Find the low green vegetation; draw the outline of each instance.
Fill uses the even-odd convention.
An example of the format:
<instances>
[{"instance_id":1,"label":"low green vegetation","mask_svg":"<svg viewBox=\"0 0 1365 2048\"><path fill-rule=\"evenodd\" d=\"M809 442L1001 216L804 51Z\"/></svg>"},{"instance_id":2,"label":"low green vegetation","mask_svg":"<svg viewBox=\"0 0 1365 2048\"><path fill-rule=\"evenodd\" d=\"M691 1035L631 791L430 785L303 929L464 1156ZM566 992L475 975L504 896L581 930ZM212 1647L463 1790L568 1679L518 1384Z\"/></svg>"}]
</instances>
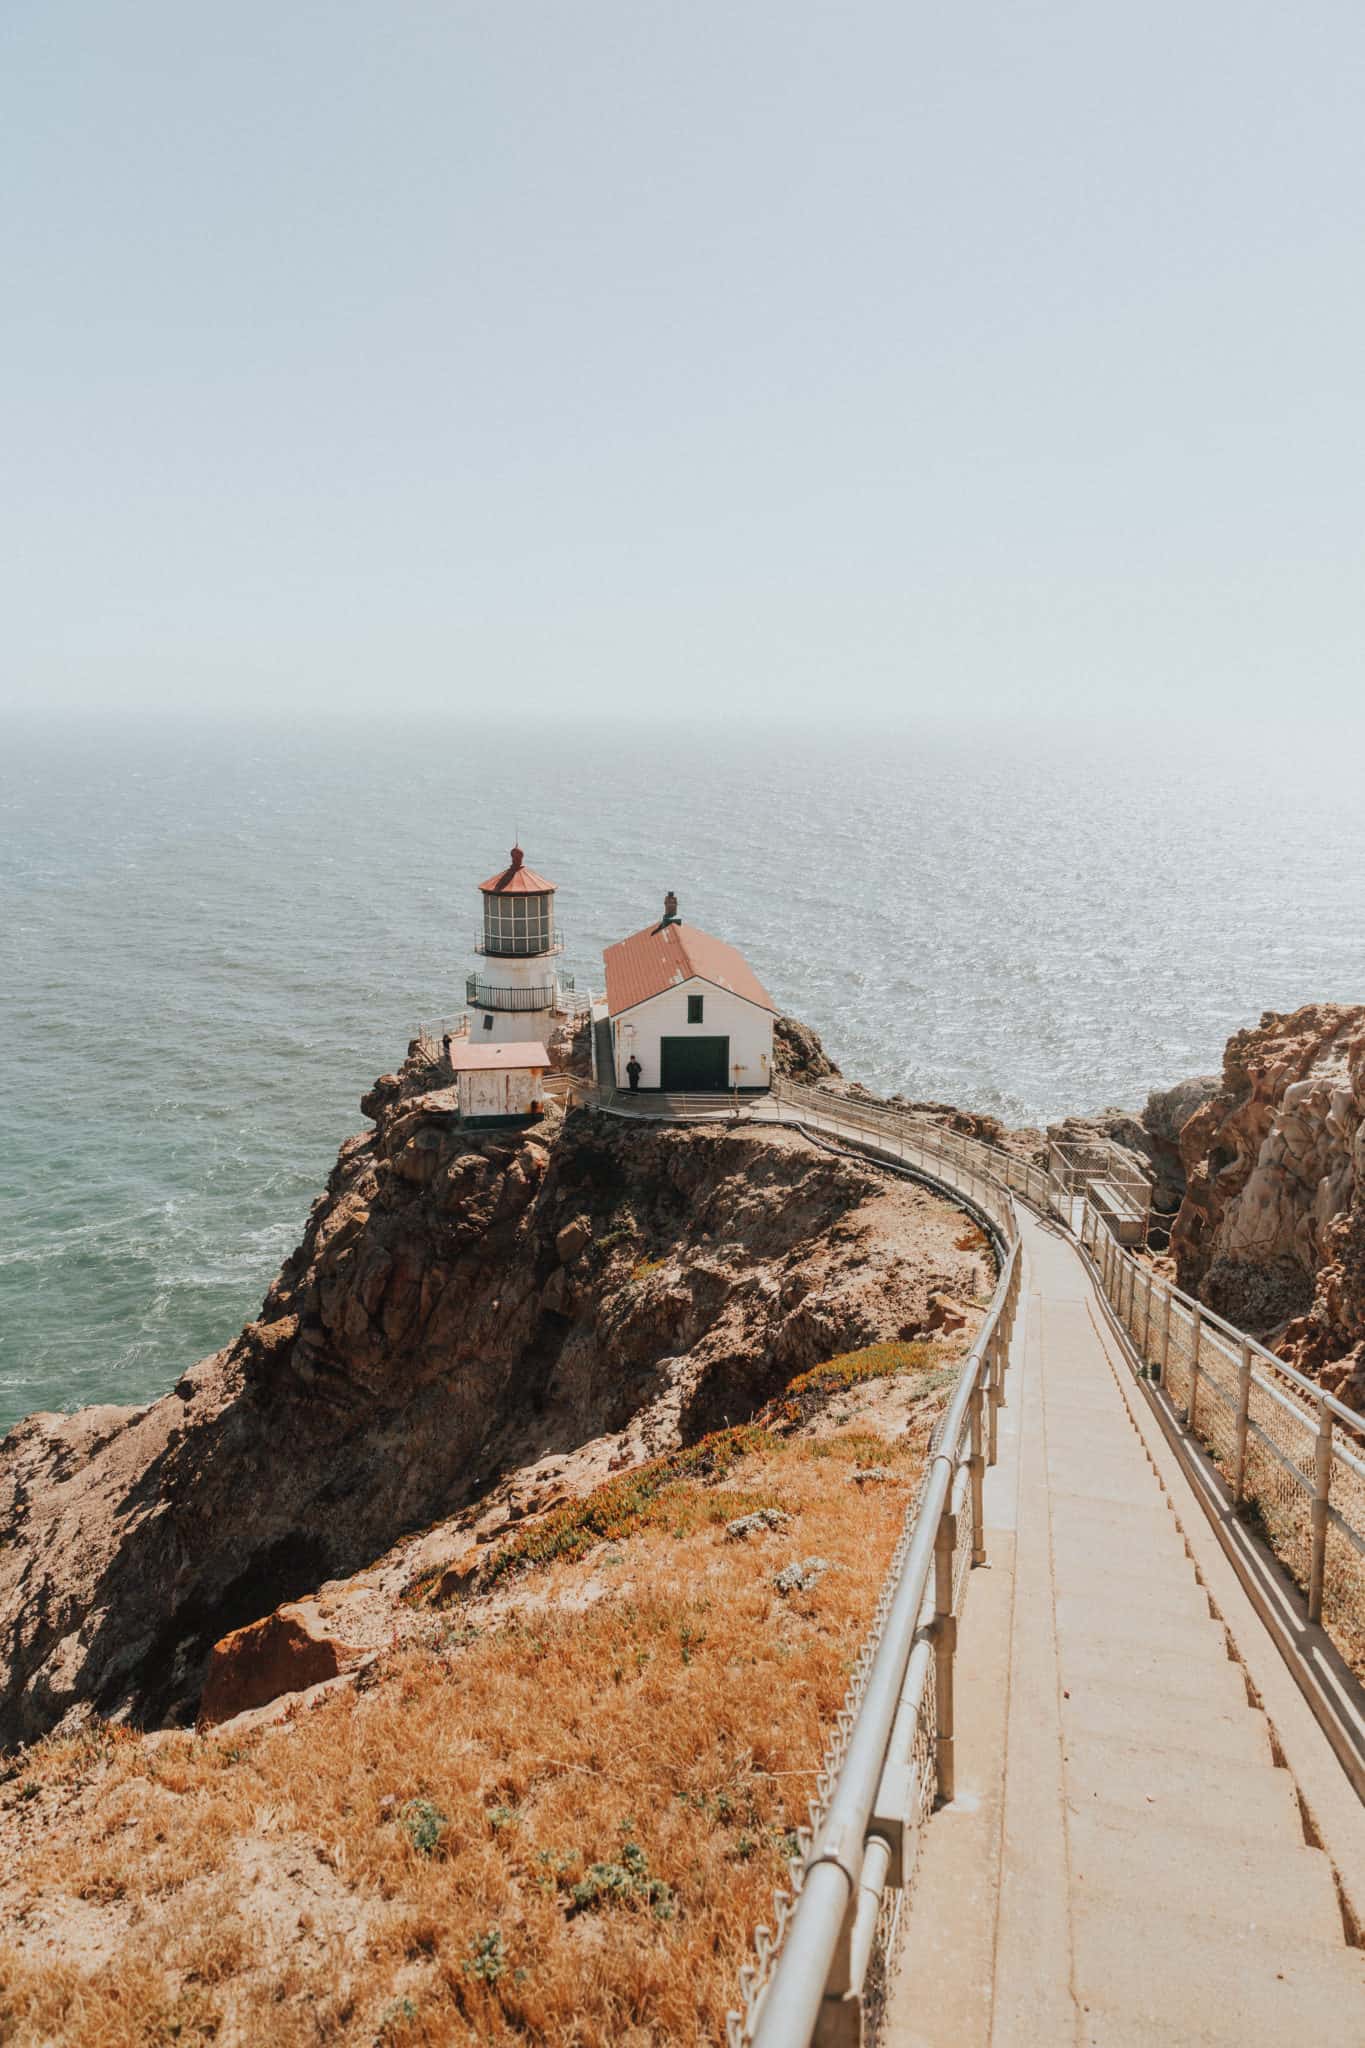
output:
<instances>
[{"instance_id":1,"label":"low green vegetation","mask_svg":"<svg viewBox=\"0 0 1365 2048\"><path fill-rule=\"evenodd\" d=\"M923 1392L935 1391L956 1375L956 1360L950 1366L947 1348L931 1340L895 1340L869 1345L837 1356L814 1367L790 1381L784 1393L763 1411L763 1420L790 1426L810 1419L833 1397L868 1381L911 1373L924 1376Z\"/></svg>"},{"instance_id":2,"label":"low green vegetation","mask_svg":"<svg viewBox=\"0 0 1365 2048\"><path fill-rule=\"evenodd\" d=\"M679 1534L733 1517L739 1497L732 1492L713 1502L694 1482L723 1480L742 1458L763 1454L772 1444L771 1432L754 1423L714 1432L693 1445L668 1454L606 1482L583 1500L565 1503L516 1536L490 1561L485 1585L530 1566L577 1559L599 1543L618 1541L650 1523L667 1526Z\"/></svg>"},{"instance_id":3,"label":"low green vegetation","mask_svg":"<svg viewBox=\"0 0 1365 2048\"><path fill-rule=\"evenodd\" d=\"M420 1855L431 1857L437 1852L447 1825L447 1816L428 1799L418 1798L408 1801L402 1808L399 1816L401 1824L413 1847Z\"/></svg>"}]
</instances>

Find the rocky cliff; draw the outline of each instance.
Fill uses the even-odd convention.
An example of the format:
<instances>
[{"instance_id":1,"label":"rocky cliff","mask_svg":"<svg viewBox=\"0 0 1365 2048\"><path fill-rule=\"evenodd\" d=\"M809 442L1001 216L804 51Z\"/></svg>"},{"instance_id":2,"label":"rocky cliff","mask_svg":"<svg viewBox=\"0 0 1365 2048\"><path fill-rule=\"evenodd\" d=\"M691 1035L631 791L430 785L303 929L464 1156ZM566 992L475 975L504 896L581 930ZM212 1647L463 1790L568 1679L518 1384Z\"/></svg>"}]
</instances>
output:
<instances>
[{"instance_id":1,"label":"rocky cliff","mask_svg":"<svg viewBox=\"0 0 1365 2048\"><path fill-rule=\"evenodd\" d=\"M746 1416L798 1370L861 1344L928 1330L943 1290L969 1298L985 1285L980 1239L946 1203L778 1129L632 1126L583 1110L521 1130L472 1133L461 1126L440 1073L415 1061L378 1082L362 1105L374 1128L344 1142L326 1189L253 1324L150 1407L30 1417L0 1445L1 1743L31 1738L88 1709L149 1724L191 1716L214 1641L372 1560L404 1532L461 1509L509 1470L616 1431L622 1463Z\"/></svg>"},{"instance_id":2,"label":"rocky cliff","mask_svg":"<svg viewBox=\"0 0 1365 2048\"><path fill-rule=\"evenodd\" d=\"M1290 1014L1265 1013L1257 1027L1237 1033L1228 1043L1220 1089L1183 1124L1179 1142L1187 1189L1170 1237L1181 1284L1231 1321L1271 1341L1285 1357L1358 1406L1365 1407L1365 1006L1313 1004Z\"/></svg>"}]
</instances>

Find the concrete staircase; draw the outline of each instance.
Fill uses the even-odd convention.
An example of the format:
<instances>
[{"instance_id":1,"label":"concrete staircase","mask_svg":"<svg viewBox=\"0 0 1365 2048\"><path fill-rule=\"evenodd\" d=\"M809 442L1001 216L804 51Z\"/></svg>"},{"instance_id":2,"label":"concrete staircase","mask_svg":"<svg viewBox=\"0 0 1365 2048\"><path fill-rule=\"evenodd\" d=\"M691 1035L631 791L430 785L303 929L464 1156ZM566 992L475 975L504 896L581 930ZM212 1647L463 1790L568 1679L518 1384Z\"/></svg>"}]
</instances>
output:
<instances>
[{"instance_id":1,"label":"concrete staircase","mask_svg":"<svg viewBox=\"0 0 1365 2048\"><path fill-rule=\"evenodd\" d=\"M1053 2048L1197 2048L1301 2038L1320 2048L1360 2048L1365 2041L1365 1951L1349 1944L1331 1862L1307 1837L1301 1803L1229 1635L1197 1573L1178 1518L1107 1351L1089 1278L1073 1247L1033 1219L1025 1227L1033 1290L1021 1372L1017 1367L1001 1463L990 1476L986 1516L994 1568L975 1575L960 1640L958 1798L929 1824L906 1937L878 2040L883 2048Z\"/></svg>"}]
</instances>

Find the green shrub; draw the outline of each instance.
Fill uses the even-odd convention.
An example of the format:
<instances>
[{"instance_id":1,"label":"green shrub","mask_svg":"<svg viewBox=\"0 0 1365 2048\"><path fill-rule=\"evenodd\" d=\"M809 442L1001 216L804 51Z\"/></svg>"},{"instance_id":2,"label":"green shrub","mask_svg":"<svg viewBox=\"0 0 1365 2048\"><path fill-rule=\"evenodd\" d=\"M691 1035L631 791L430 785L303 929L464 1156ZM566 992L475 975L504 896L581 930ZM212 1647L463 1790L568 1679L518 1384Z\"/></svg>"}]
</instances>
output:
<instances>
[{"instance_id":1,"label":"green shrub","mask_svg":"<svg viewBox=\"0 0 1365 2048\"><path fill-rule=\"evenodd\" d=\"M399 1819L413 1847L418 1853L429 1857L435 1854L448 1823L446 1815L428 1799L419 1798L408 1801L400 1810Z\"/></svg>"},{"instance_id":2,"label":"green shrub","mask_svg":"<svg viewBox=\"0 0 1365 2048\"><path fill-rule=\"evenodd\" d=\"M500 1928L494 1927L483 1934L472 1944L464 1965L466 1972L486 1984L495 1985L505 1972L507 1965L503 1935Z\"/></svg>"},{"instance_id":3,"label":"green shrub","mask_svg":"<svg viewBox=\"0 0 1365 2048\"><path fill-rule=\"evenodd\" d=\"M650 1876L645 1852L631 1840L623 1843L619 1862L593 1862L583 1878L570 1889L570 1916L600 1905L649 1905L657 1919L667 1920L673 1917L675 1905L672 1889L664 1880Z\"/></svg>"}]
</instances>

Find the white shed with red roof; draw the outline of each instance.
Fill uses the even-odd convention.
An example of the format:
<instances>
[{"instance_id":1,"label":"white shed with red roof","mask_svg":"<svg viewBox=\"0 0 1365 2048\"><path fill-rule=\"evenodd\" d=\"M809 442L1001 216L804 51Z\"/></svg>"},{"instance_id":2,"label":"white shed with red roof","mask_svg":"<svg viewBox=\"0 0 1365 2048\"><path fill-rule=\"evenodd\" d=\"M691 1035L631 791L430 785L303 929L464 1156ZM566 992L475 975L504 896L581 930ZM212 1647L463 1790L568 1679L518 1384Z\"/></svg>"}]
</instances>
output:
<instances>
[{"instance_id":1,"label":"white shed with red roof","mask_svg":"<svg viewBox=\"0 0 1365 2048\"><path fill-rule=\"evenodd\" d=\"M736 947L680 920L675 895L668 894L663 919L605 950L606 996L604 1027L595 1044L599 1079L627 1089L632 1061L639 1067L634 1079L640 1089L685 1092L766 1089L771 1083L774 1001Z\"/></svg>"},{"instance_id":2,"label":"white shed with red roof","mask_svg":"<svg viewBox=\"0 0 1365 2048\"><path fill-rule=\"evenodd\" d=\"M541 1112L545 1079L551 1060L543 1044L537 1041L489 1043L451 1038L447 1043L447 1055L454 1070L460 1114L464 1119L484 1123L518 1121Z\"/></svg>"}]
</instances>

